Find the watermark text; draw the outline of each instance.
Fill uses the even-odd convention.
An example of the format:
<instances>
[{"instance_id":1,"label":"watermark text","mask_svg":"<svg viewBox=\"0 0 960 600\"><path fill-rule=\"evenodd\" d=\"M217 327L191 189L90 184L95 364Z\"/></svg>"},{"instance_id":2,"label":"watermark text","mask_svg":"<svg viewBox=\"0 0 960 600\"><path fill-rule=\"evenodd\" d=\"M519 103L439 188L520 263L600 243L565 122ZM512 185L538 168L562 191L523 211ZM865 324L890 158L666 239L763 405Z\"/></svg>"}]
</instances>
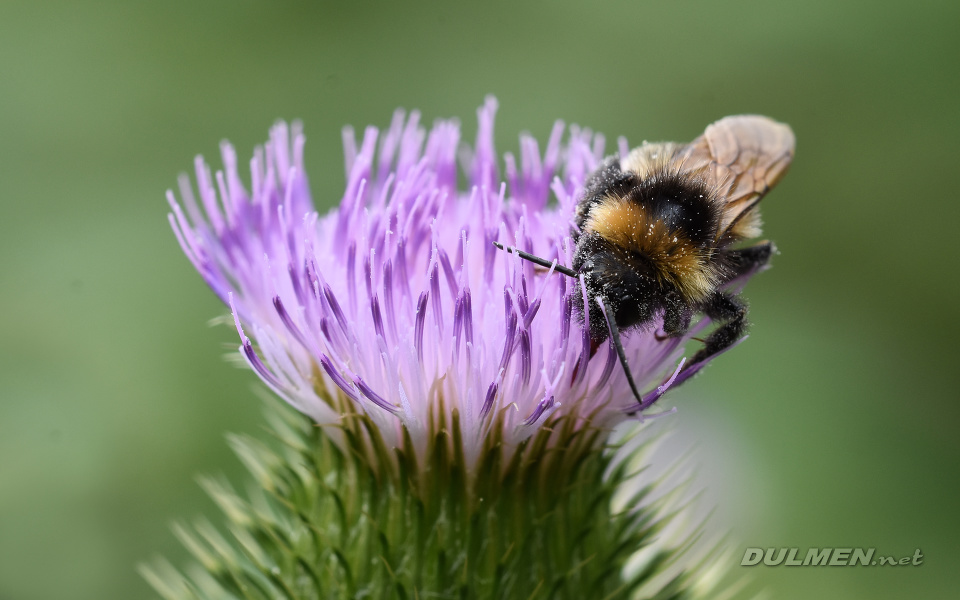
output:
<instances>
[{"instance_id":1,"label":"watermark text","mask_svg":"<svg viewBox=\"0 0 960 600\"><path fill-rule=\"evenodd\" d=\"M920 549L916 549L912 555L900 556L879 555L874 548L808 548L805 553L799 548L759 548L747 547L741 561L741 566L753 566L761 564L768 566L832 566L920 566L924 560Z\"/></svg>"}]
</instances>

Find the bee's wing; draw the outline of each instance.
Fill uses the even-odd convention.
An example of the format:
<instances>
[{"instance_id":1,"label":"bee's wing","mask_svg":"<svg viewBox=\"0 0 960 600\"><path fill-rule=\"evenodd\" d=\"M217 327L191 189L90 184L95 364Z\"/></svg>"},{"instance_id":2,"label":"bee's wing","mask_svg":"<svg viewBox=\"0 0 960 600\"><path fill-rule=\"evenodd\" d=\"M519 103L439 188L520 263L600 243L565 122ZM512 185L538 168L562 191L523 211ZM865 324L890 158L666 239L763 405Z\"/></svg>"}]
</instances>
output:
<instances>
[{"instance_id":1,"label":"bee's wing","mask_svg":"<svg viewBox=\"0 0 960 600\"><path fill-rule=\"evenodd\" d=\"M774 186L785 173L794 155L795 137L789 126L759 115L739 115L726 117L708 126L703 134L688 145L678 148L673 160L679 165L681 171L698 175L725 201L725 211L718 238L731 234L735 237L752 237L759 232L755 215L744 219L770 188Z\"/></svg>"}]
</instances>

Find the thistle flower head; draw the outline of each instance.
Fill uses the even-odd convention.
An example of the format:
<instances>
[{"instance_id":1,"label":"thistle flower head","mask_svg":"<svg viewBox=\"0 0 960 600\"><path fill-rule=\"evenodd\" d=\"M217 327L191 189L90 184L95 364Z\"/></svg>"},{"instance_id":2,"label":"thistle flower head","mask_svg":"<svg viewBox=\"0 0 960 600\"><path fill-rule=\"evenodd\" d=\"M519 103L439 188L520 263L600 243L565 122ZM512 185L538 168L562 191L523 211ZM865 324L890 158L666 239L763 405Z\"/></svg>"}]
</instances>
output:
<instances>
[{"instance_id":1,"label":"thistle flower head","mask_svg":"<svg viewBox=\"0 0 960 600\"><path fill-rule=\"evenodd\" d=\"M479 128L473 147L463 145L457 121L437 121L428 131L415 113L397 112L385 133L369 126L357 145L352 129L344 129L346 188L338 207L323 216L314 207L303 165L304 137L298 125L276 124L266 145L254 151L248 185L241 180L235 149L225 142L221 147L224 169L213 174L201 157L196 158L197 200L186 177L180 178L183 209L170 191L171 223L184 251L214 292L231 308L247 362L273 391L342 441L344 421L360 416L370 421L388 449L404 447L422 458L437 430L455 431L468 470L494 445L510 453L563 423L563 431L607 430L632 415L641 416L673 384L696 373L702 364L679 370L682 345L707 323L703 321L682 337L659 337L655 329L630 331L623 340L637 385L648 391L638 406L611 344L592 351L588 326L577 307L586 302L584 285L495 248L494 241L569 265L574 251L571 235L576 204L585 179L604 156L604 137L557 122L543 152L533 137L521 135L519 159L507 153L502 168L492 142L496 102L490 97L478 111ZM541 446L565 445L570 440L547 434ZM467 183L458 186L458 164Z\"/></svg>"},{"instance_id":2,"label":"thistle flower head","mask_svg":"<svg viewBox=\"0 0 960 600\"><path fill-rule=\"evenodd\" d=\"M682 337L663 337L653 328L628 331L623 344L636 383L646 391L638 404L612 346L592 343L584 280L557 274L495 247L494 241L570 266L575 208L585 180L605 154L602 136L557 122L542 154L534 138L521 135L519 160L507 153L501 170L492 140L496 102L491 98L478 110L479 129L472 148L462 144L457 122L439 121L427 131L416 113L397 112L387 132L367 128L358 144L351 129L344 130L347 182L339 207L322 216L314 208L303 166L304 138L298 126L275 125L268 143L254 152L248 184L242 183L233 147L222 144L224 169L214 175L200 157L196 159L196 196L187 177L180 178L182 207L170 192L171 224L186 255L221 300L231 307L244 359L270 388L309 420L288 411L270 412L280 451L245 437L231 442L259 484L247 502L224 483L206 479L205 486L227 515L233 543L206 523L176 531L203 567L184 577L164 562L142 571L165 598L290 597L584 598L697 597L690 574L673 561L693 542L658 539L672 519L671 495L656 500L652 484L629 487L638 437L607 438L617 423L643 417L669 387L695 374L704 364L681 366L682 345L708 323L705 318Z\"/></svg>"}]
</instances>

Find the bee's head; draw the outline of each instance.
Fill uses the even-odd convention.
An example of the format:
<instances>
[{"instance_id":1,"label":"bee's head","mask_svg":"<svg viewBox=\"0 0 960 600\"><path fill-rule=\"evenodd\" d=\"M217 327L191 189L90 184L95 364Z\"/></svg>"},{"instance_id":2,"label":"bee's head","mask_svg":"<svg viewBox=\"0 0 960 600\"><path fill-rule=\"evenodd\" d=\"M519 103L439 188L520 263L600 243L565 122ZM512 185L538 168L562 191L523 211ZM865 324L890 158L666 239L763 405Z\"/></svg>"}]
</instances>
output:
<instances>
[{"instance_id":1,"label":"bee's head","mask_svg":"<svg viewBox=\"0 0 960 600\"><path fill-rule=\"evenodd\" d=\"M662 300L669 290L664 287L670 285L657 275L657 268L648 258L616 245L600 236L588 233L581 236L573 262L574 270L583 274L587 290L587 295L591 298L603 296L614 313L617 324L626 327L650 322L662 309ZM595 302L591 302L590 311L591 333L603 337L606 326ZM582 298L578 298L578 302L582 310Z\"/></svg>"}]
</instances>

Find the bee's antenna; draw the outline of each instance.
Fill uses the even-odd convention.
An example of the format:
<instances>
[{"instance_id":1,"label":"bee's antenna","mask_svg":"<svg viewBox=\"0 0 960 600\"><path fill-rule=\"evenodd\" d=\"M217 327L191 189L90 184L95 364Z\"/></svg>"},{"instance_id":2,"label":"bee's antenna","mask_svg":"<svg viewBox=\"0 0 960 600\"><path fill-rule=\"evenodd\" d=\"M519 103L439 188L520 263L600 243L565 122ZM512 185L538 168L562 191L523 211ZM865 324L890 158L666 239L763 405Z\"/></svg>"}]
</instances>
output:
<instances>
[{"instance_id":1,"label":"bee's antenna","mask_svg":"<svg viewBox=\"0 0 960 600\"><path fill-rule=\"evenodd\" d=\"M557 272L574 278L578 277L576 272L568 268L547 260L528 253L512 247L506 247L497 241L492 242L496 247L509 253L515 253L521 258L529 261L546 268L553 268Z\"/></svg>"},{"instance_id":2,"label":"bee's antenna","mask_svg":"<svg viewBox=\"0 0 960 600\"><path fill-rule=\"evenodd\" d=\"M621 364L624 371L630 387L639 404L643 405L643 399L635 383L630 370L621 341L618 328L614 320L609 313L607 306L602 296L597 295L596 300L600 306L602 312L606 321L611 335L611 339L615 347Z\"/></svg>"}]
</instances>

